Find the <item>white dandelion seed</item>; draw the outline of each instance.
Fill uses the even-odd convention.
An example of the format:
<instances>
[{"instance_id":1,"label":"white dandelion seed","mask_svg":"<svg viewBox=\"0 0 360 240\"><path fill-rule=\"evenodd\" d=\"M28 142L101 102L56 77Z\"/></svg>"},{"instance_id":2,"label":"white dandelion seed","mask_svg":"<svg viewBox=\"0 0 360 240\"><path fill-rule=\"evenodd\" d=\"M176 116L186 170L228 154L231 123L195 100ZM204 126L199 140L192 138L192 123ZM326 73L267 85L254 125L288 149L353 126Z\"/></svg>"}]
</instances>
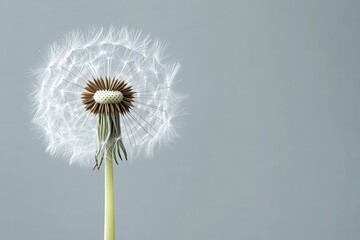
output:
<instances>
[{"instance_id":1,"label":"white dandelion seed","mask_svg":"<svg viewBox=\"0 0 360 240\"><path fill-rule=\"evenodd\" d=\"M165 61L164 45L158 41L151 41L148 36L143 37L139 31L128 30L127 28L118 29L110 27L108 30L93 28L86 34L76 31L70 33L61 41L54 43L51 47L44 66L36 71L37 82L32 101L35 106L34 123L40 127L47 144L47 150L50 154L63 156L71 164L100 168L102 161L107 155L111 155L111 159L117 163L121 158L132 158L141 153L146 156L151 156L154 148L159 142L169 142L177 135L172 120L178 113L178 105L181 99L172 89L175 76L179 69L179 63Z\"/></svg>"}]
</instances>

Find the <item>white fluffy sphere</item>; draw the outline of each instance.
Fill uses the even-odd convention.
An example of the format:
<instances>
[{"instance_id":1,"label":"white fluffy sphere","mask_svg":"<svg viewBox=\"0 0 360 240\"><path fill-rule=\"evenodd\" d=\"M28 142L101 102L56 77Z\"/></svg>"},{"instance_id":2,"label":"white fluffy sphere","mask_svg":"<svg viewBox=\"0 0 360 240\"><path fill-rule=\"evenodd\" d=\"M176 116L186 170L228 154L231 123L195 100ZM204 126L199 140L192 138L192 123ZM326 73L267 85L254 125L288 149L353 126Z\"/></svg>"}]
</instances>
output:
<instances>
[{"instance_id":1,"label":"white fluffy sphere","mask_svg":"<svg viewBox=\"0 0 360 240\"><path fill-rule=\"evenodd\" d=\"M110 27L107 31L102 28L92 28L86 33L75 31L68 34L63 40L56 42L51 46L43 67L37 70L35 74L37 82L32 98L35 108L33 121L41 130L47 145L47 150L53 155L61 155L72 164L84 166L93 166L97 143L96 139L97 131L97 116L86 109L81 99L81 94L88 80L101 77L115 78L120 79L131 85L134 91L134 104L129 113L120 116L121 132L121 137L131 159L141 152L148 156L152 154L154 147L157 143L171 141L176 134L172 121L178 114L178 104L182 99L172 91L172 85L176 74L180 67L178 63L164 58L164 45L157 41L151 41L148 36L142 37L140 32L124 28L118 29Z\"/></svg>"}]
</instances>

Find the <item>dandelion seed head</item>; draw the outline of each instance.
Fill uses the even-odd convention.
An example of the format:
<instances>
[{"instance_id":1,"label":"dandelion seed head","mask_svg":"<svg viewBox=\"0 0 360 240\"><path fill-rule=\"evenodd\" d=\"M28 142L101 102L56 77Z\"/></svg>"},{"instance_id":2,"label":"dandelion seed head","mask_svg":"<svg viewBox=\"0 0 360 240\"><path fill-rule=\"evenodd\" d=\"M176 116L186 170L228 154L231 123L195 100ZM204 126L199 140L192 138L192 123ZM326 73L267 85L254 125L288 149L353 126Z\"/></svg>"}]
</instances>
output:
<instances>
[{"instance_id":1,"label":"dandelion seed head","mask_svg":"<svg viewBox=\"0 0 360 240\"><path fill-rule=\"evenodd\" d=\"M160 143L167 143L172 141L176 135L176 128L171 120L178 115L179 105L183 98L170 89L180 66L176 61L165 60L165 45L159 41L151 41L149 36L143 36L140 31L130 30L126 27L118 29L111 27L107 29L101 28L91 28L85 33L74 31L66 35L63 39L52 44L42 68L38 69L35 74L36 84L32 97L34 108L33 122L40 128L47 146L46 150L52 155L61 156L73 164L87 167L94 165L94 158L98 153L98 149L103 149L111 142L122 142L117 146L126 148L128 157L132 159L139 155L151 156L155 147ZM119 124L118 135L111 138L98 139L98 115L111 113Z\"/></svg>"}]
</instances>

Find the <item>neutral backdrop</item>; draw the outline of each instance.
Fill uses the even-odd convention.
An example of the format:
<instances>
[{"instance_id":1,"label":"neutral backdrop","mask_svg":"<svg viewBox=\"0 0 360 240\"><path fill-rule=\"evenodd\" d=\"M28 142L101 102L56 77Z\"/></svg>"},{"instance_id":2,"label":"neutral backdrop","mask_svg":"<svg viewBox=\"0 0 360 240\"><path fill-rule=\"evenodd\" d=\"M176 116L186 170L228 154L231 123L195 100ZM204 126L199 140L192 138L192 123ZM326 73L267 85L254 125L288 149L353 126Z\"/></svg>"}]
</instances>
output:
<instances>
[{"instance_id":1,"label":"neutral backdrop","mask_svg":"<svg viewBox=\"0 0 360 240\"><path fill-rule=\"evenodd\" d=\"M290 0L196 1L118 1L33 0L29 1L0 0L0 83L0 134L0 239L47 239L56 240L73 239L100 240L103 234L103 173L77 167L70 167L64 159L51 157L44 152L45 148L33 128L29 106L29 93L33 83L28 74L40 64L48 45L73 29L87 29L90 25L127 26L143 31L168 42L170 51L183 64L176 90L189 96L184 104L187 114L181 120L180 138L170 146L160 148L152 159L140 159L115 167L116 217L117 239L226 240L285 240L360 239L360 94L360 48L360 1L323 0L301 1Z\"/></svg>"}]
</instances>

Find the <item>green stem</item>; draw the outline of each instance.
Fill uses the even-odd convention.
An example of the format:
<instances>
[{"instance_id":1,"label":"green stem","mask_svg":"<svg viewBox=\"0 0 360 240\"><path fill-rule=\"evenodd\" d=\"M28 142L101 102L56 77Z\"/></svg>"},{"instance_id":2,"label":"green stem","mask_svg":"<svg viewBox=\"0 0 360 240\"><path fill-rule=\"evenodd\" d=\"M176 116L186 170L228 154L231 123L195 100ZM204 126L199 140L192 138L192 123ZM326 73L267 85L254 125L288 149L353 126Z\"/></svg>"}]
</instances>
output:
<instances>
[{"instance_id":1,"label":"green stem","mask_svg":"<svg viewBox=\"0 0 360 240\"><path fill-rule=\"evenodd\" d=\"M104 240L114 240L115 238L115 224L114 203L114 192L113 171L112 150L110 149L108 153L108 157L105 161L105 204L104 225Z\"/></svg>"}]
</instances>

